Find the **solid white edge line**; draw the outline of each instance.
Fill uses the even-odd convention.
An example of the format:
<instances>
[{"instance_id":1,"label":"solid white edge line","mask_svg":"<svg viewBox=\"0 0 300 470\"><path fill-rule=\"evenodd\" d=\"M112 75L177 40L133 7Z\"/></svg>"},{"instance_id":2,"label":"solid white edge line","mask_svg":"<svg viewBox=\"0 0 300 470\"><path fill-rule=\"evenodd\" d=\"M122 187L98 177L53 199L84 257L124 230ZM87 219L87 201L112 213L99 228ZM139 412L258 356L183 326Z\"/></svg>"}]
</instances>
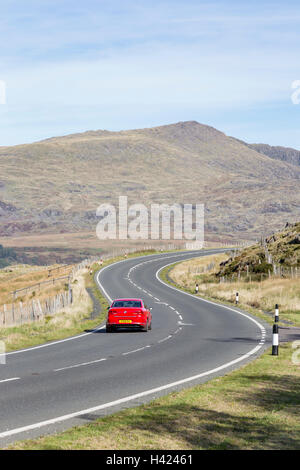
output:
<instances>
[{"instance_id":1,"label":"solid white edge line","mask_svg":"<svg viewBox=\"0 0 300 470\"><path fill-rule=\"evenodd\" d=\"M74 336L60 340L54 341L53 342L40 345L28 348L10 352L6 352L6 356L23 353L28 352L39 349L51 346L65 342L83 338L84 337L92 334L95 332L100 330L104 328L105 327L104 325L94 329L90 332L81 334L76 336Z\"/></svg>"}]
</instances>

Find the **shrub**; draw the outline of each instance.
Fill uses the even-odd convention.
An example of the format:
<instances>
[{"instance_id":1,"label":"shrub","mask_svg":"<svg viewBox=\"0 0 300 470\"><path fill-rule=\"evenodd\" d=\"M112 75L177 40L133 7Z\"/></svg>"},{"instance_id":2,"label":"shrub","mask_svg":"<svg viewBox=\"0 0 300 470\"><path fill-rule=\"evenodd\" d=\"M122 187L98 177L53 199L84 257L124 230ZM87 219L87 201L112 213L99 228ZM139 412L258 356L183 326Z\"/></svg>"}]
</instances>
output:
<instances>
[{"instance_id":1,"label":"shrub","mask_svg":"<svg viewBox=\"0 0 300 470\"><path fill-rule=\"evenodd\" d=\"M262 264L253 265L251 271L251 272L259 274L262 273L268 274L269 270L271 272L273 272L273 265L265 262L260 263Z\"/></svg>"}]
</instances>

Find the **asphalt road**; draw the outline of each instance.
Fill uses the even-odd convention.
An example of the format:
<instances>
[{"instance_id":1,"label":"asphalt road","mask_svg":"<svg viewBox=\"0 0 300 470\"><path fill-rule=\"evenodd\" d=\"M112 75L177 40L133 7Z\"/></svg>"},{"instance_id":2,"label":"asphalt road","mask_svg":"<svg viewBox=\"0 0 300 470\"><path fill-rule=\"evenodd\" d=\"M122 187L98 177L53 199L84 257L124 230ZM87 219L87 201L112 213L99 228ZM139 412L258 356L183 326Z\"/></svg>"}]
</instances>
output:
<instances>
[{"instance_id":1,"label":"asphalt road","mask_svg":"<svg viewBox=\"0 0 300 470\"><path fill-rule=\"evenodd\" d=\"M134 406L174 390L200 383L238 367L260 354L267 345L269 329L260 321L234 307L227 307L206 301L173 288L159 280L159 270L167 265L181 260L216 252L219 250L207 250L199 252L177 252L130 259L108 266L96 275L97 282L109 300L118 297L141 297L152 310L153 319L152 330L148 332L122 331L106 335L105 326L100 325L98 329L75 337L20 351L8 353L6 357L6 365L0 365L0 446L4 447L11 442L58 431L86 422L129 406Z\"/></svg>"}]
</instances>

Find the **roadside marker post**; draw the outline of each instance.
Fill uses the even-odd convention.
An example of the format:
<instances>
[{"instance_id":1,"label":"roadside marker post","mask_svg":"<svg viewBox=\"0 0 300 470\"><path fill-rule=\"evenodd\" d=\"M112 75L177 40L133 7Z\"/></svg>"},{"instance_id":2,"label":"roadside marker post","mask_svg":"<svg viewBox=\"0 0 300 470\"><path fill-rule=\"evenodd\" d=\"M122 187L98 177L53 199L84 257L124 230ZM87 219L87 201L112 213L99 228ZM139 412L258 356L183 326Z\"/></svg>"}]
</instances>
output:
<instances>
[{"instance_id":1,"label":"roadside marker post","mask_svg":"<svg viewBox=\"0 0 300 470\"><path fill-rule=\"evenodd\" d=\"M236 304L240 303L239 302L239 294L237 291L236 296Z\"/></svg>"},{"instance_id":2,"label":"roadside marker post","mask_svg":"<svg viewBox=\"0 0 300 470\"><path fill-rule=\"evenodd\" d=\"M274 356L278 356L279 342L278 325L274 323L273 328L272 346L272 355Z\"/></svg>"},{"instance_id":3,"label":"roadside marker post","mask_svg":"<svg viewBox=\"0 0 300 470\"><path fill-rule=\"evenodd\" d=\"M197 283L195 289L196 294L198 294L199 290L199 286Z\"/></svg>"},{"instance_id":4,"label":"roadside marker post","mask_svg":"<svg viewBox=\"0 0 300 470\"><path fill-rule=\"evenodd\" d=\"M277 303L275 306L275 321L276 323L279 322L279 307Z\"/></svg>"}]
</instances>

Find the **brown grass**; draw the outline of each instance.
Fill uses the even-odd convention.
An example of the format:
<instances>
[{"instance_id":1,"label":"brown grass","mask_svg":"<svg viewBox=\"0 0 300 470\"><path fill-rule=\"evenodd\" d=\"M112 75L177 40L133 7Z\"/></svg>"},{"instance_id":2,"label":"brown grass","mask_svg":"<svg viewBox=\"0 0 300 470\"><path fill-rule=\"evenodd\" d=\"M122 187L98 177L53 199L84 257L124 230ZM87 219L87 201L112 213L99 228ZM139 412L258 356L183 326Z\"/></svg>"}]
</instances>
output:
<instances>
[{"instance_id":1,"label":"brown grass","mask_svg":"<svg viewBox=\"0 0 300 470\"><path fill-rule=\"evenodd\" d=\"M6 304L10 307L13 297L11 293L19 289L28 288L28 292L24 291L20 292L16 295L16 301L25 303L29 301L33 298L39 297L40 301L53 296L64 289L65 285L69 281L65 279L53 282L53 279L70 275L72 266L63 267L65 266L55 265L46 267L22 265L18 265L16 266L11 266L0 270L0 306ZM48 281L47 284L36 285Z\"/></svg>"},{"instance_id":2,"label":"brown grass","mask_svg":"<svg viewBox=\"0 0 300 470\"><path fill-rule=\"evenodd\" d=\"M261 282L239 282L221 283L214 280L213 276L208 275L218 271L217 267L209 272L205 275L199 273L201 267L209 265L212 261L219 262L227 258L227 255L219 255L219 257L215 256L195 259L175 265L170 271L168 275L175 283L189 290L194 291L196 282L199 284L199 294L222 301L235 302L235 293L239 291L239 299L241 304L261 310L261 311L274 312L275 304L279 304L280 312L283 316L282 318L295 322L296 325L300 324L300 284L299 279L287 279L283 278L267 279Z\"/></svg>"},{"instance_id":3,"label":"brown grass","mask_svg":"<svg viewBox=\"0 0 300 470\"><path fill-rule=\"evenodd\" d=\"M87 273L86 269L78 272L76 276L76 282L72 283L73 295L74 303L53 316L45 317L37 322L25 324L16 327L0 328L0 334L1 340L5 341L7 351L19 349L44 343L48 341L59 339L74 335L80 333L86 328L94 327L100 320L98 319L90 320L90 316L93 306L92 301L86 290L85 280Z\"/></svg>"}]
</instances>

